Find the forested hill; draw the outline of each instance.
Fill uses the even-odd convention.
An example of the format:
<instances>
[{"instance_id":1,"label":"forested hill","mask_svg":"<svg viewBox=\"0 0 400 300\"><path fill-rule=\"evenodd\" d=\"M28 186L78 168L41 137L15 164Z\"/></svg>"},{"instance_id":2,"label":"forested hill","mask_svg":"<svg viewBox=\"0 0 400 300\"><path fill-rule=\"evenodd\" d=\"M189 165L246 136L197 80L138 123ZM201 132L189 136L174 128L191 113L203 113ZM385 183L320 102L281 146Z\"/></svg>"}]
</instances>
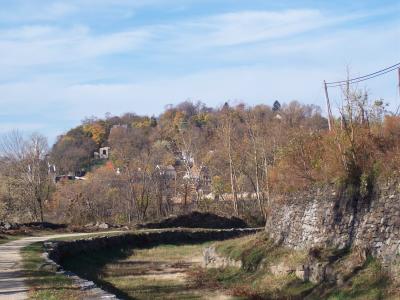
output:
<instances>
[{"instance_id":1,"label":"forested hill","mask_svg":"<svg viewBox=\"0 0 400 300\"><path fill-rule=\"evenodd\" d=\"M118 223L142 222L193 210L211 211L246 218L247 221L262 224L272 203L281 199L282 194L327 184L345 187L355 196L368 195L379 177L392 176L398 169L400 118L386 111L383 101L369 101L368 96L358 91L352 91L347 96L340 115L331 119L331 129L317 106L297 103L249 106L242 104L233 106L226 104L218 108L210 108L201 103L184 102L167 108L157 117L127 113L121 116L108 116L102 119L89 118L57 139L49 154L46 150L44 136L33 136L23 145L18 135L3 141L3 149L17 149L19 144L24 146L19 157L12 151L1 158L1 181L0 198L3 204L0 211L8 218L15 216L22 220L38 220L47 214L50 219L65 222L80 223L104 221ZM38 145L44 145L38 153ZM28 182L26 178L35 179Z\"/></svg>"},{"instance_id":2,"label":"forested hill","mask_svg":"<svg viewBox=\"0 0 400 300\"><path fill-rule=\"evenodd\" d=\"M259 105L252 107L242 104L232 107L227 104L219 108L208 107L202 103L184 102L175 106L169 106L160 116L140 116L133 113L127 113L121 116L108 116L104 118L87 118L78 126L59 136L51 152L51 156L60 174L74 173L83 169L88 171L96 163L93 154L102 147L109 146L111 150L113 163L118 166L116 152L121 146L121 142L128 136L132 136L132 146L138 147L142 150L158 150L158 156L157 160L159 164L175 164L177 159L184 153L189 154L198 165L206 165L222 174L227 174L226 166L221 165L225 157L228 144L235 145L231 147L233 158L241 160L240 166L247 164L251 165L252 157L245 158L246 153L251 156L254 137L265 139L264 146L274 146L268 152L268 160L276 161L276 150L287 144L293 134L308 133L316 133L327 129L327 120L321 116L321 111L319 107L312 105L303 105L297 102L292 102L281 107L278 102L276 108L266 105Z\"/></svg>"}]
</instances>

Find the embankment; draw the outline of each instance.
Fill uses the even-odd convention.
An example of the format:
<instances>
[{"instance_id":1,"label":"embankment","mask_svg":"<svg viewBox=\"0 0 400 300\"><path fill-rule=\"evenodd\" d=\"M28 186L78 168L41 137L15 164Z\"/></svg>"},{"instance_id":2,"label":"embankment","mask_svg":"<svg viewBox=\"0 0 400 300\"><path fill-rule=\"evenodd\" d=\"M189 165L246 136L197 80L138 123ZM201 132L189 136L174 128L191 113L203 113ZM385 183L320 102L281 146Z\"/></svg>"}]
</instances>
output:
<instances>
[{"instance_id":1,"label":"embankment","mask_svg":"<svg viewBox=\"0 0 400 300\"><path fill-rule=\"evenodd\" d=\"M399 258L400 230L400 186L399 182L391 182L383 184L367 197L356 197L347 191L338 191L333 187L326 187L289 195L282 201L275 203L271 208L265 228L268 235L278 243L296 249L309 249L313 247L337 248L342 249L356 246L364 248L371 255L379 259L384 266L392 270L393 274L397 274L397 262Z\"/></svg>"}]
</instances>

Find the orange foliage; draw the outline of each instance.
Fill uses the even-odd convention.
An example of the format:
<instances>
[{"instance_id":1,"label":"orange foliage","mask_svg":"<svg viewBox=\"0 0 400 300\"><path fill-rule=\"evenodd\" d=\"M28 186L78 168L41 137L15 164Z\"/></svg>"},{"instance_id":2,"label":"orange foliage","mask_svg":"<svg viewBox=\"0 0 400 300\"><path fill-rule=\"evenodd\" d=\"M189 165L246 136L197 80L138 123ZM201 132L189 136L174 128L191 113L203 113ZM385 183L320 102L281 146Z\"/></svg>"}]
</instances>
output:
<instances>
[{"instance_id":1,"label":"orange foliage","mask_svg":"<svg viewBox=\"0 0 400 300\"><path fill-rule=\"evenodd\" d=\"M89 134L95 143L99 145L105 140L106 131L105 127L101 124L97 122L96 123L88 124L84 125L83 128L84 132Z\"/></svg>"}]
</instances>

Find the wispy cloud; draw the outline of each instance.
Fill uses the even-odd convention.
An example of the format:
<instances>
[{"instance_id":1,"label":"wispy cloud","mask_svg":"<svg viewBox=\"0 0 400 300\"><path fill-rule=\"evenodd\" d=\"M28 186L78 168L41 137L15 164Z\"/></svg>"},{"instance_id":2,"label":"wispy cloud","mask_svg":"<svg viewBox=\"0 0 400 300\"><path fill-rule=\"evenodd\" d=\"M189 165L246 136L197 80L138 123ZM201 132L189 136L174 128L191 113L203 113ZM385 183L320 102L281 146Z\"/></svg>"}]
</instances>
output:
<instances>
[{"instance_id":1,"label":"wispy cloud","mask_svg":"<svg viewBox=\"0 0 400 300\"><path fill-rule=\"evenodd\" d=\"M58 63L66 63L88 59L90 60L99 56L131 51L138 47L150 37L150 33L142 29L114 33L106 34L93 34L88 27L82 26L75 26L65 29L57 27L45 26L25 26L23 27L0 31L0 65L11 66L21 66L44 65Z\"/></svg>"},{"instance_id":2,"label":"wispy cloud","mask_svg":"<svg viewBox=\"0 0 400 300\"><path fill-rule=\"evenodd\" d=\"M281 38L306 31L321 26L323 19L321 12L317 10L288 10L279 12L269 11L246 11L216 15L201 19L196 22L185 24L188 31L194 30L192 38L198 41L200 45L211 46L232 46L240 44L258 42L273 38Z\"/></svg>"},{"instance_id":3,"label":"wispy cloud","mask_svg":"<svg viewBox=\"0 0 400 300\"><path fill-rule=\"evenodd\" d=\"M345 16L333 16L325 15L321 11L312 9L300 9L296 10L270 11L244 11L214 15L171 23L140 26L108 33L95 33L90 27L83 25L76 25L65 27L45 25L38 25L24 26L0 30L0 66L29 66L76 62L82 60L92 59L97 57L123 53L132 53L136 51L146 51L146 47L150 47L153 52L164 52L177 53L202 50L215 47L232 47L254 43L266 42L291 37L328 26L344 23L348 21L363 18L365 14L356 14Z\"/></svg>"},{"instance_id":4,"label":"wispy cloud","mask_svg":"<svg viewBox=\"0 0 400 300\"><path fill-rule=\"evenodd\" d=\"M108 111L116 114L128 111L156 114L167 104L189 99L205 101L208 105L217 105L229 100L243 100L251 104L262 102L269 103L274 100L287 101L294 99L309 103L322 104L323 96L321 85L322 79L341 79L347 64L360 75L397 61L400 48L400 24L394 13L400 12L400 6L396 4L379 8L367 6L347 12L322 4L310 6L285 2L279 5L280 9L268 7L262 0L245 2L224 0L73 0L65 1L41 0L33 1L16 0L4 2L0 14L0 121L0 129L19 127L28 130L42 130L53 137L80 121L86 115L102 115ZM394 103L396 83L369 83L371 88L381 96ZM198 9L205 4L211 9Z\"/></svg>"}]
</instances>

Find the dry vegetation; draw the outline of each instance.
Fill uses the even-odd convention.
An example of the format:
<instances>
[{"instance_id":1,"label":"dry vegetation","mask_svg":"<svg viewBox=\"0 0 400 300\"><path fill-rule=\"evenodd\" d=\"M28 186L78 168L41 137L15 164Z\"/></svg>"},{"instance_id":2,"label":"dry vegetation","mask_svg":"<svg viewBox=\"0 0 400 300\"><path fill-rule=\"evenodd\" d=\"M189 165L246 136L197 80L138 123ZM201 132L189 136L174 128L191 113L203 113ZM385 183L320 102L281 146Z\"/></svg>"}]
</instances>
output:
<instances>
[{"instance_id":1,"label":"dry vegetation","mask_svg":"<svg viewBox=\"0 0 400 300\"><path fill-rule=\"evenodd\" d=\"M293 273L283 274L275 274L271 272L271 266L277 266L283 264L292 268L305 263L307 259L307 253L283 248L275 245L262 234L219 242L215 244L217 252L221 255L242 261L242 268L229 267L221 269L200 270L192 274L195 282L202 286L214 286L228 290L231 295L253 299L299 299L320 300L324 299L335 300L345 300L355 299L359 300L370 299L398 299L400 293L396 284L391 280L378 261L370 257L357 269L350 266L357 264L356 259L357 255L351 251L342 253L331 265L333 272L340 272L344 279L342 284L334 284L327 282L316 284L298 279ZM325 249L321 258L337 255L334 250Z\"/></svg>"},{"instance_id":2,"label":"dry vegetation","mask_svg":"<svg viewBox=\"0 0 400 300\"><path fill-rule=\"evenodd\" d=\"M126 249L122 252L114 253L99 251L94 254L83 254L65 261L64 265L68 268L77 272L95 281L105 288L111 291L124 299L228 299L232 298L220 291L202 287L193 284L188 278L188 274L194 270L200 268L202 259L202 251L209 243L189 245L163 245L145 249Z\"/></svg>"},{"instance_id":3,"label":"dry vegetation","mask_svg":"<svg viewBox=\"0 0 400 300\"><path fill-rule=\"evenodd\" d=\"M81 291L80 287L75 285L71 279L64 275L60 274L56 274L56 270L48 267L50 266L45 267L45 262L42 257L43 249L42 243L36 243L26 247L22 250L23 264L23 268L26 276L29 278L27 282L30 287L29 294L29 299L46 300L51 300L56 299L60 300L81 299L87 294L83 291Z\"/></svg>"},{"instance_id":4,"label":"dry vegetation","mask_svg":"<svg viewBox=\"0 0 400 300\"><path fill-rule=\"evenodd\" d=\"M119 117L109 116L104 119L88 118L79 126L60 136L50 152L46 151L45 139L37 135L27 140L16 134L3 138L0 162L0 214L2 218L17 220L41 220L44 213L48 219L77 224L92 222L131 223L148 221L191 210L213 211L221 214L242 216L250 223L262 224L268 213L268 205L284 193L323 184L336 184L351 190L354 197L369 196L378 177L392 176L398 172L400 117L387 112L382 101L370 101L367 94L348 90L345 94L339 117L332 120L332 131L327 130L327 119L321 116L319 107L292 102L286 105L276 105L272 108L266 105L248 106L241 104L234 106L226 104L216 109L210 108L201 103L185 102L166 109L158 118L128 114ZM86 180L52 183L48 166L55 164L58 174L87 171ZM111 146L110 158L106 161L93 158L93 153L103 146Z\"/></svg>"}]
</instances>

